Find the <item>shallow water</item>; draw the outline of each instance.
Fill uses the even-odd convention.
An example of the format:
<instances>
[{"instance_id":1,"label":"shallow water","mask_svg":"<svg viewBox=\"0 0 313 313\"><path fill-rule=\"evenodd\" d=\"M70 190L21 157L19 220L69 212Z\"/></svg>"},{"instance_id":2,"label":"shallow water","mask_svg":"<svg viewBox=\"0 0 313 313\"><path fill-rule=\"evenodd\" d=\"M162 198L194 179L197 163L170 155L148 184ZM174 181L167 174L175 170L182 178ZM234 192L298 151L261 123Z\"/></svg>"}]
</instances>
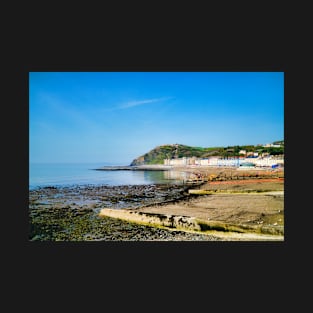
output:
<instances>
[{"instance_id":1,"label":"shallow water","mask_svg":"<svg viewBox=\"0 0 313 313\"><path fill-rule=\"evenodd\" d=\"M96 168L102 167L109 164L97 163L81 163L77 164L61 163L38 164L32 163L29 168L29 190L39 187L55 186L60 187L79 185L107 185L111 186L126 185L139 185L165 183L180 183L183 177L179 174L166 171L147 170L141 171L122 170L114 171L97 171Z\"/></svg>"}]
</instances>

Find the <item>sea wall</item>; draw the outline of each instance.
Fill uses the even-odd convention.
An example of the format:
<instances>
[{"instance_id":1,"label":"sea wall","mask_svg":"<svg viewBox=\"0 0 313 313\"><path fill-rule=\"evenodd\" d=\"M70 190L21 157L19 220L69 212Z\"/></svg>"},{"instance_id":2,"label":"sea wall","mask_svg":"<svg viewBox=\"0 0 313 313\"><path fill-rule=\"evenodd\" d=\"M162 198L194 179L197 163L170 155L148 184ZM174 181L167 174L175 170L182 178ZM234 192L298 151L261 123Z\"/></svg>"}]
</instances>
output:
<instances>
[{"instance_id":1,"label":"sea wall","mask_svg":"<svg viewBox=\"0 0 313 313\"><path fill-rule=\"evenodd\" d=\"M132 210L125 210L107 209L108 208L100 210L99 216L106 216L125 220L138 223L147 224L155 226L160 226L172 228L190 230L194 230L201 231L201 227L198 223L196 219L192 217L182 216L169 215L153 213L147 213L139 212Z\"/></svg>"},{"instance_id":2,"label":"sea wall","mask_svg":"<svg viewBox=\"0 0 313 313\"><path fill-rule=\"evenodd\" d=\"M105 208L100 211L99 216L102 217L110 217L128 221L131 222L158 227L163 227L186 231L206 232L209 231L229 233L233 232L238 233L245 233L249 232L262 234L282 235L284 230L274 230L259 226L238 225L234 225L217 221L209 221L192 217L164 214L140 212L134 210L122 209L118 210Z\"/></svg>"}]
</instances>

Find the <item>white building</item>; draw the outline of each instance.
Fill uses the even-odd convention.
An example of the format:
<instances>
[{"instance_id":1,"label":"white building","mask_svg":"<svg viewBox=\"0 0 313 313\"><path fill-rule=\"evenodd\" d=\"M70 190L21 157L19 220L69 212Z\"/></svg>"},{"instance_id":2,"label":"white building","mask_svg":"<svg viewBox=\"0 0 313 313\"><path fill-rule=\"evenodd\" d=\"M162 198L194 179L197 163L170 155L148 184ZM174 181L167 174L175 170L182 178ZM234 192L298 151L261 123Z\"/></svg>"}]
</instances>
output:
<instances>
[{"instance_id":1,"label":"white building","mask_svg":"<svg viewBox=\"0 0 313 313\"><path fill-rule=\"evenodd\" d=\"M175 159L164 159L164 165L177 166L189 166L194 165L201 166L224 167L238 167L244 163L252 163L256 166L263 167L271 167L274 165L284 165L284 160L283 156L275 156L259 157L254 156L250 157L242 158L244 157L234 158L227 158L227 159L219 157L200 158L190 157L192 158L186 157Z\"/></svg>"}]
</instances>

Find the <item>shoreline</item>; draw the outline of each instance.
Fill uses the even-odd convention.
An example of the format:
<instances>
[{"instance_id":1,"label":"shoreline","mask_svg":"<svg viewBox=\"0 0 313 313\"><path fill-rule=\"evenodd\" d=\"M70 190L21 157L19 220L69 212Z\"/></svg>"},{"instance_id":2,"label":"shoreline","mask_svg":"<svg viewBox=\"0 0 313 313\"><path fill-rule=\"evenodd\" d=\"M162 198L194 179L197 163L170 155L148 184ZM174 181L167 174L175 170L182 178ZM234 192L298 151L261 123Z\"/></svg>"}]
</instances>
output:
<instances>
[{"instance_id":1,"label":"shoreline","mask_svg":"<svg viewBox=\"0 0 313 313\"><path fill-rule=\"evenodd\" d=\"M59 240L68 241L133 241L189 241L193 240L210 241L275 240L282 241L284 237L284 207L283 203L284 180L282 174L274 171L269 172L264 171L262 176L254 177L255 173L240 171L240 175L234 176L234 170L217 168L213 169L202 168L202 181L196 181L193 185L183 184L161 184L106 186L51 187L30 191L29 219L31 228L29 237L30 241L55 241ZM118 217L108 216L101 216L102 209L114 209L114 214L133 211L142 216L151 214L168 215L168 221L181 217L203 219L207 222L204 231L175 227L162 226L161 223L140 223ZM221 231L231 225L247 230L243 232ZM199 168L183 168L175 169L181 171L192 171L195 175L200 173ZM191 190L203 190L203 195L192 194ZM218 228L211 226L215 223L220 223Z\"/></svg>"},{"instance_id":2,"label":"shoreline","mask_svg":"<svg viewBox=\"0 0 313 313\"><path fill-rule=\"evenodd\" d=\"M104 166L99 168L95 168L94 170L103 171L109 171L128 170L135 170L133 171L139 170L137 171L144 170L158 170L163 171L168 170L172 170L173 167L172 166L162 165L146 165L132 166L128 165L130 166Z\"/></svg>"},{"instance_id":3,"label":"shoreline","mask_svg":"<svg viewBox=\"0 0 313 313\"><path fill-rule=\"evenodd\" d=\"M188 188L189 197L177 200L155 204L144 205L135 209L127 208L120 210L113 210L109 208L102 208L98 216L107 217L111 217L122 220L145 225L152 225L155 227L164 227L170 229L176 229L195 233L208 234L216 236L223 240L233 241L240 240L265 240L284 241L284 179L250 179L241 181L219 181L206 183L198 185L197 189Z\"/></svg>"},{"instance_id":4,"label":"shoreline","mask_svg":"<svg viewBox=\"0 0 313 313\"><path fill-rule=\"evenodd\" d=\"M169 176L172 176L184 183L202 183L220 181L228 181L254 179L279 179L284 180L284 168L276 168L274 169L266 167L261 167L249 168L218 166L220 167L210 166L194 165L178 166L156 164L158 165L120 166L105 166L93 170L104 171L116 171L120 170L141 171L165 171L169 172ZM182 178L181 174L185 174L186 178Z\"/></svg>"}]
</instances>

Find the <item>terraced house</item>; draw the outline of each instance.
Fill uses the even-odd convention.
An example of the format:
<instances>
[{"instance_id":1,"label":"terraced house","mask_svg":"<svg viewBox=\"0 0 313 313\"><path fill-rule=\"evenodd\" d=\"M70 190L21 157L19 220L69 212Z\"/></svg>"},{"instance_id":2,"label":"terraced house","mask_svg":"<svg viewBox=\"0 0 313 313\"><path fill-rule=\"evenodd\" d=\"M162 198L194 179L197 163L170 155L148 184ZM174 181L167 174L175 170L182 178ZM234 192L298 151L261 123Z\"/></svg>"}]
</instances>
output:
<instances>
[{"instance_id":1,"label":"terraced house","mask_svg":"<svg viewBox=\"0 0 313 313\"><path fill-rule=\"evenodd\" d=\"M258 156L252 155L254 156L226 158L218 157L199 158L193 157L187 157L172 159L164 159L164 165L173 166L201 166L224 167L237 167L244 166L248 164L255 167L269 167L284 166L284 155L278 156Z\"/></svg>"}]
</instances>

